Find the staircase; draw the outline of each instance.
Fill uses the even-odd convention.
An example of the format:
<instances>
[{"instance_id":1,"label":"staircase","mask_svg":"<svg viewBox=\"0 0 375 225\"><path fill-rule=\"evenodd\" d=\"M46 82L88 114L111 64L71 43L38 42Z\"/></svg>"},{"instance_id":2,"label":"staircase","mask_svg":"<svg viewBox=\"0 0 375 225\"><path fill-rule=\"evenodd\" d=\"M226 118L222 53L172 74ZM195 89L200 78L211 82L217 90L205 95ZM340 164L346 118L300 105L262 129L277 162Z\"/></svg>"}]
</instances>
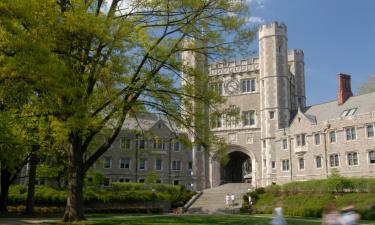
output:
<instances>
[{"instance_id":1,"label":"staircase","mask_svg":"<svg viewBox=\"0 0 375 225\"><path fill-rule=\"evenodd\" d=\"M243 195L247 192L250 187L251 189L251 184L247 183L229 183L211 189L207 189L203 190L203 194L191 205L187 211L187 213L194 214L219 214L234 213L238 213L242 205L243 199ZM229 193L235 195L235 201L234 205L227 206L225 203L225 196Z\"/></svg>"}]
</instances>

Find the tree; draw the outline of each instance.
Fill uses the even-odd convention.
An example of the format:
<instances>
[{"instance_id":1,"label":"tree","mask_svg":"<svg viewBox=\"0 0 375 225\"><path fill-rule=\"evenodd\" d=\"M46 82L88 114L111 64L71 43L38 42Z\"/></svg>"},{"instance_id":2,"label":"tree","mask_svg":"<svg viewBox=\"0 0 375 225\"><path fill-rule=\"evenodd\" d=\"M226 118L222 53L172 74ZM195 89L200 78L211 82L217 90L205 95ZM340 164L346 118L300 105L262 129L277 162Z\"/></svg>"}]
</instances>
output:
<instances>
[{"instance_id":1,"label":"tree","mask_svg":"<svg viewBox=\"0 0 375 225\"><path fill-rule=\"evenodd\" d=\"M364 82L359 85L358 90L358 94L365 94L373 92L375 92L375 76L373 75L368 77L367 81Z\"/></svg>"},{"instance_id":2,"label":"tree","mask_svg":"<svg viewBox=\"0 0 375 225\"><path fill-rule=\"evenodd\" d=\"M204 108L214 106L221 98L215 93L203 87L211 80L203 69L197 68L192 64L182 64L180 54L188 51L211 59L227 52L234 52L235 48L246 50L254 36L253 30L246 26L247 9L242 1L212 0L183 0L179 1L159 0L106 1L102 0L48 0L41 2L37 0L5 0L0 3L0 65L0 82L23 80L36 93L38 112L41 117L48 118L52 136L57 142L64 144L68 162L68 195L64 221L76 221L85 219L83 211L83 187L85 175L89 168L106 152L118 135L126 118L142 111L150 111L162 113L170 120L194 132L207 131L207 122L202 122ZM188 73L193 80L184 80L184 88L175 83L182 79L181 72ZM106 138L98 145L94 143L99 134ZM209 139L205 137L198 142L209 146ZM182 99L186 104L181 107Z\"/></svg>"}]
</instances>

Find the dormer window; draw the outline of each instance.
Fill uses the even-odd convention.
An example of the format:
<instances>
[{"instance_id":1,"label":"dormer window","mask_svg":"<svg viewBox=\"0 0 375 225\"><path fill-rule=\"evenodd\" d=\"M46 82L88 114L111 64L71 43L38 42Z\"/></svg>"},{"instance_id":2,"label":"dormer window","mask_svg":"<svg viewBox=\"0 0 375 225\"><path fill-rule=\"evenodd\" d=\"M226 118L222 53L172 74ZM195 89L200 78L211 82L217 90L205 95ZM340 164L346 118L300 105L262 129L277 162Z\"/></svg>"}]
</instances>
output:
<instances>
[{"instance_id":1,"label":"dormer window","mask_svg":"<svg viewBox=\"0 0 375 225\"><path fill-rule=\"evenodd\" d=\"M351 108L353 109L348 109L343 111L341 115L341 117L353 116L356 112L357 108Z\"/></svg>"}]
</instances>

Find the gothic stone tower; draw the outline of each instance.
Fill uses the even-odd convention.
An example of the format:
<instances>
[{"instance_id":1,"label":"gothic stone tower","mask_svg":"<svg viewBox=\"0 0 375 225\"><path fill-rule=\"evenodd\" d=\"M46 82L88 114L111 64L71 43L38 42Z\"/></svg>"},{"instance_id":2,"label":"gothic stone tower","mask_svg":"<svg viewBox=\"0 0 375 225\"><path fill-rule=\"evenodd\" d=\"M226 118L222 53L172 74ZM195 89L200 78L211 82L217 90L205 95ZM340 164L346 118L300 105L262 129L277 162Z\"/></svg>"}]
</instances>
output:
<instances>
[{"instance_id":1,"label":"gothic stone tower","mask_svg":"<svg viewBox=\"0 0 375 225\"><path fill-rule=\"evenodd\" d=\"M272 163L275 159L275 135L277 130L288 127L291 113L291 97L290 76L288 66L287 35L287 29L284 23L273 22L273 23L262 25L259 30L259 50L260 72L260 99L261 129L262 151L262 186L266 186L272 183L276 178L271 176L275 173Z\"/></svg>"},{"instance_id":2,"label":"gothic stone tower","mask_svg":"<svg viewBox=\"0 0 375 225\"><path fill-rule=\"evenodd\" d=\"M192 157L193 169L191 174L193 179L194 190L201 190L209 187L208 170L208 152L198 140L207 137L209 126L207 122L209 119L209 114L208 107L201 102L189 99L192 109L193 123L200 123L199 129L192 132L187 131L188 137L192 144ZM202 79L203 76L208 74L207 67L207 58L204 54L192 51L183 51L181 57L183 68L181 86L194 84L194 92L204 92L207 88L207 83L205 79ZM192 39L185 42L184 45L190 48L198 48L201 43ZM182 106L183 110L186 106L183 102ZM198 76L189 73L199 74Z\"/></svg>"}]
</instances>

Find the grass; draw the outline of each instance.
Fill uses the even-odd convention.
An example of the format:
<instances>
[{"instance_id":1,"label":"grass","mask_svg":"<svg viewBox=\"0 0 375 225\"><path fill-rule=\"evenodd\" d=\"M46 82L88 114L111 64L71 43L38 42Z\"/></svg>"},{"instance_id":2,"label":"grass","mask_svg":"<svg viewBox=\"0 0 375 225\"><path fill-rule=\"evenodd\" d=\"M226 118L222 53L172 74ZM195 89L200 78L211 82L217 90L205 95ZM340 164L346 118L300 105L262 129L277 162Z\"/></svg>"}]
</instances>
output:
<instances>
[{"instance_id":1,"label":"grass","mask_svg":"<svg viewBox=\"0 0 375 225\"><path fill-rule=\"evenodd\" d=\"M176 216L166 215L139 215L99 214L90 214L86 216L88 220L72 224L74 225L148 225L166 225L170 224L177 225L252 225L269 225L271 220L271 215L180 215ZM288 225L317 225L321 224L320 219L316 218L292 217L286 218ZM67 225L69 224L60 222L61 217L50 218L46 217L41 218L39 217L34 217L34 221L31 223L42 225ZM21 224L27 220L20 218L16 218L0 218L0 224L8 224L10 225ZM361 224L375 224L375 221L361 221ZM54 222L45 222L51 220Z\"/></svg>"},{"instance_id":2,"label":"grass","mask_svg":"<svg viewBox=\"0 0 375 225\"><path fill-rule=\"evenodd\" d=\"M267 216L257 216L235 215L185 215L181 216L123 216L101 217L88 217L88 221L77 223L84 225L142 225L160 225L169 224L178 225L182 224L187 225L209 225L213 224L218 225L266 225L270 224L271 217ZM287 218L288 225L316 225L321 224L320 220L316 219L296 218Z\"/></svg>"}]
</instances>

